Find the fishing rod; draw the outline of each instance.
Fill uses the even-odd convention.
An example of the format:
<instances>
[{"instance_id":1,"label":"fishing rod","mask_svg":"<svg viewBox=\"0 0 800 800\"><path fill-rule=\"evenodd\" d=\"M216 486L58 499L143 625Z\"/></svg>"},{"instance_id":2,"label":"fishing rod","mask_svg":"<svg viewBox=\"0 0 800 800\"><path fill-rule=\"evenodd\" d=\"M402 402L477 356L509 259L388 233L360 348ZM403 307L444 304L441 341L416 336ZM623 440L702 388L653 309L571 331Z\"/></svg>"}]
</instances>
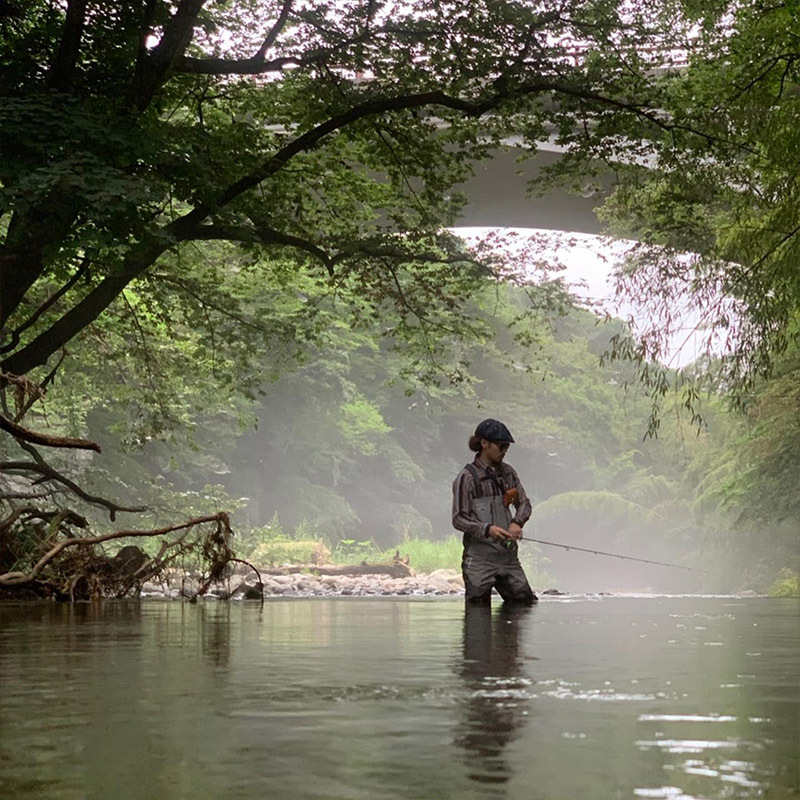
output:
<instances>
[{"instance_id":1,"label":"fishing rod","mask_svg":"<svg viewBox=\"0 0 800 800\"><path fill-rule=\"evenodd\" d=\"M557 547L568 550L572 550L590 553L596 555L611 557L667 567L693 571L695 568L665 562L634 557L571 545L567 545L528 537L519 537L518 540L535 542L543 545Z\"/></svg>"},{"instance_id":2,"label":"fishing rod","mask_svg":"<svg viewBox=\"0 0 800 800\"><path fill-rule=\"evenodd\" d=\"M571 545L567 545L529 537L519 537L518 540L529 541L548 546L558 547L567 550L573 550L597 555L610 557L673 568L681 569L689 571L695 571L695 568L665 562L634 557ZM511 503L516 502L518 497L518 489L512 488L503 493L503 504L507 509Z\"/></svg>"}]
</instances>

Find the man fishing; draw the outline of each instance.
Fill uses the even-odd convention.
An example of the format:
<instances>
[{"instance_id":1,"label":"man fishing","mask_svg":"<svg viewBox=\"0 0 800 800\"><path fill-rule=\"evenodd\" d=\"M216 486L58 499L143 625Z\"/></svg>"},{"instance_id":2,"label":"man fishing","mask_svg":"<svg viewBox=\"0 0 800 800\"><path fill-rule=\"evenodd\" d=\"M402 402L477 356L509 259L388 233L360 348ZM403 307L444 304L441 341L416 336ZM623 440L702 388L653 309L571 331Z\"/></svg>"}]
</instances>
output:
<instances>
[{"instance_id":1,"label":"man fishing","mask_svg":"<svg viewBox=\"0 0 800 800\"><path fill-rule=\"evenodd\" d=\"M494 419L486 419L479 424L468 443L469 449L477 454L474 460L463 468L453 484L452 522L455 528L463 532L462 572L465 584L467 604L490 605L492 588L496 588L505 602L511 604L534 605L537 601L518 558L518 539L522 537L522 528L531 515L531 504L515 470L504 462L505 455L514 440L506 425ZM513 517L510 508L511 504L515 507Z\"/></svg>"}]
</instances>

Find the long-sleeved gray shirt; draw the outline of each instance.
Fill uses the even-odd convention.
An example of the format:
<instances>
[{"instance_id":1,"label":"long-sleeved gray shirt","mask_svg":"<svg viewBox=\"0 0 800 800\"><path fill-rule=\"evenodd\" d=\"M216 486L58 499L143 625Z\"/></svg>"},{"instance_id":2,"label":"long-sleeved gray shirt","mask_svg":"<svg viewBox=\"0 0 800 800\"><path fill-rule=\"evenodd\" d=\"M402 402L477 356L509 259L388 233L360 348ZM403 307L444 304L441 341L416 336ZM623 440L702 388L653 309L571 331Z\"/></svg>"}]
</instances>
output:
<instances>
[{"instance_id":1,"label":"long-sleeved gray shirt","mask_svg":"<svg viewBox=\"0 0 800 800\"><path fill-rule=\"evenodd\" d=\"M476 538L483 539L488 536L489 525L480 521L473 508L473 500L479 496L501 495L510 488L517 488L518 494L514 507L515 512L514 519L522 527L531 516L532 506L514 468L504 462L495 469L489 469L477 455L473 462L478 471L481 481L481 490L479 494L471 472L467 467L463 468L454 481L453 488L452 523L456 529Z\"/></svg>"}]
</instances>

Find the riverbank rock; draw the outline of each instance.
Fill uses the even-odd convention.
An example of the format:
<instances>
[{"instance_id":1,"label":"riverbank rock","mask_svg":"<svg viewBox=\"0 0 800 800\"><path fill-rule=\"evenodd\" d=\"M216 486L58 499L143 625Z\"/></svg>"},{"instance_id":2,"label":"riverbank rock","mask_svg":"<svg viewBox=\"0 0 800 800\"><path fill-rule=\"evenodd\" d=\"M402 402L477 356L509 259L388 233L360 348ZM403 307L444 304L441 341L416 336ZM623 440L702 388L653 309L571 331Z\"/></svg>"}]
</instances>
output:
<instances>
[{"instance_id":1,"label":"riverbank rock","mask_svg":"<svg viewBox=\"0 0 800 800\"><path fill-rule=\"evenodd\" d=\"M463 583L460 575L454 570L438 570L428 575L423 574L407 577L394 577L387 575L318 575L313 572L263 576L263 592L265 598L282 596L291 597L334 596L436 596L455 595L463 593ZM238 585L229 593L232 600L260 599L256 582L250 577L246 580L239 579ZM221 600L225 587L210 587L209 593Z\"/></svg>"},{"instance_id":2,"label":"riverbank rock","mask_svg":"<svg viewBox=\"0 0 800 800\"><path fill-rule=\"evenodd\" d=\"M331 597L335 596L356 597L423 596L455 596L464 594L463 578L458 570L440 569L427 574L422 573L399 577L386 574L342 575L318 575L312 569L306 572L268 575L262 574L264 600L273 597ZM250 568L241 568L237 566L228 578L218 584L211 585L206 592L206 597L214 600L261 600L258 578ZM141 598L179 599L194 596L198 587L192 582L184 579L175 583L147 583L142 587Z\"/></svg>"}]
</instances>

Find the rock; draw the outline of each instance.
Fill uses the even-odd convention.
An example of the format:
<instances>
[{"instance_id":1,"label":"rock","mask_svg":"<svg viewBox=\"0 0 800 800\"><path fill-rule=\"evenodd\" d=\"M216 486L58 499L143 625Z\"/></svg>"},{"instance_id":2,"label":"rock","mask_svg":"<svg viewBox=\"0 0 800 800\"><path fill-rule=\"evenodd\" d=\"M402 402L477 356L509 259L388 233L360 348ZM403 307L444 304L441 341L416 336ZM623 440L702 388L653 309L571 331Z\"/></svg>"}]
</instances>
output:
<instances>
[{"instance_id":1,"label":"rock","mask_svg":"<svg viewBox=\"0 0 800 800\"><path fill-rule=\"evenodd\" d=\"M449 581L445 578L435 573L432 573L423 584L428 592L437 593L450 593L452 587Z\"/></svg>"},{"instance_id":2,"label":"rock","mask_svg":"<svg viewBox=\"0 0 800 800\"><path fill-rule=\"evenodd\" d=\"M438 569L428 574L427 578L443 578L446 580L458 573L454 570L447 569L441 568L443 569Z\"/></svg>"},{"instance_id":3,"label":"rock","mask_svg":"<svg viewBox=\"0 0 800 800\"><path fill-rule=\"evenodd\" d=\"M253 584L241 583L231 594L232 599L242 599L247 600L258 599L258 600L262 599L262 592L259 584Z\"/></svg>"},{"instance_id":4,"label":"rock","mask_svg":"<svg viewBox=\"0 0 800 800\"><path fill-rule=\"evenodd\" d=\"M558 596L562 596L566 594L566 593L559 590L555 588L550 588L541 592L541 595Z\"/></svg>"},{"instance_id":5,"label":"rock","mask_svg":"<svg viewBox=\"0 0 800 800\"><path fill-rule=\"evenodd\" d=\"M111 560L114 566L122 576L132 576L150 557L141 549L133 545L127 545L120 550Z\"/></svg>"}]
</instances>

